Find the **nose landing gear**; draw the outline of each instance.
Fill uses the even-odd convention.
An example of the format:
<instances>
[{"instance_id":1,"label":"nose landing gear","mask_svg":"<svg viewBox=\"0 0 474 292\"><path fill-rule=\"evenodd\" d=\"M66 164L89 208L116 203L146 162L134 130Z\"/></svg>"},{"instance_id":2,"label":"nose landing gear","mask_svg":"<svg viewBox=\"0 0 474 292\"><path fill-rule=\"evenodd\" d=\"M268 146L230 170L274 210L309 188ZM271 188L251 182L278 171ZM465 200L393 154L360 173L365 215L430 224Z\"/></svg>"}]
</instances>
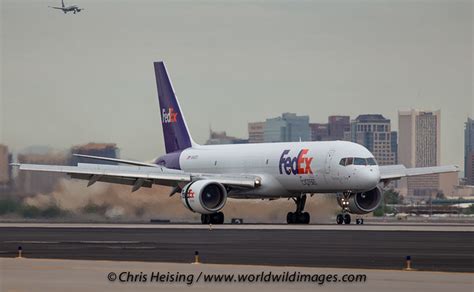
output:
<instances>
[{"instance_id":1,"label":"nose landing gear","mask_svg":"<svg viewBox=\"0 0 474 292\"><path fill-rule=\"evenodd\" d=\"M287 215L287 223L290 224L309 224L310 220L310 214L307 212L303 212L307 196L306 195L302 195L299 197L293 198L294 201L296 205L296 211L294 212L289 212Z\"/></svg>"},{"instance_id":2,"label":"nose landing gear","mask_svg":"<svg viewBox=\"0 0 474 292\"><path fill-rule=\"evenodd\" d=\"M350 214L346 213L342 213L344 214L338 214L336 218L336 223L339 224L350 224L351 222L351 218Z\"/></svg>"}]
</instances>

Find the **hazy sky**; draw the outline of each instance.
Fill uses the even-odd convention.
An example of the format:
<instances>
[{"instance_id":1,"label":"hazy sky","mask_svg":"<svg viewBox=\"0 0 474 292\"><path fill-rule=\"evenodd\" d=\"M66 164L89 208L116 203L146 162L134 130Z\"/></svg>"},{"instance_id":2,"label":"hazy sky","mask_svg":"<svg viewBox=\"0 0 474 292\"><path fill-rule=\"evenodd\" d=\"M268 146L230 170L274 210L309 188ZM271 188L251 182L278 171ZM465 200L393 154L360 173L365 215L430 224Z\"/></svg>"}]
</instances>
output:
<instances>
[{"instance_id":1,"label":"hazy sky","mask_svg":"<svg viewBox=\"0 0 474 292\"><path fill-rule=\"evenodd\" d=\"M158 60L165 61L194 139L201 143L207 139L210 125L216 130L225 130L231 135L247 138L247 122L262 120L288 111L309 115L312 122L324 122L330 114L348 114L353 118L362 113L381 113L392 120L392 128L397 129L397 109L417 108L429 110L442 109L442 163L463 164L463 125L468 115L474 116L473 73L473 1L319 1L309 2L291 1L225 2L204 1L101 1L67 0L65 4L77 4L87 9L75 15L47 8L61 1L1 1L1 70L0 141L19 151L30 145L48 145L61 149L87 142L116 142L121 149L122 157L145 160L164 152L152 62Z\"/></svg>"}]
</instances>

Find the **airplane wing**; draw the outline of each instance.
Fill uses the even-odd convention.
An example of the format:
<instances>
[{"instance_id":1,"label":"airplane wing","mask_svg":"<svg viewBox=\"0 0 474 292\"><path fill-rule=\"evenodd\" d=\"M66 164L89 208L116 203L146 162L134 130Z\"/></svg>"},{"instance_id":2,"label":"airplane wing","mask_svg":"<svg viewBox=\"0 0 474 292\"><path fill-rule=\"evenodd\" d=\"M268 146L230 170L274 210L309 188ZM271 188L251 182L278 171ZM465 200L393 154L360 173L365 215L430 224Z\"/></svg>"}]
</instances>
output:
<instances>
[{"instance_id":1,"label":"airplane wing","mask_svg":"<svg viewBox=\"0 0 474 292\"><path fill-rule=\"evenodd\" d=\"M385 166L379 166L381 177L382 181L392 180L396 180L405 177L417 176L422 175L442 173L453 172L459 172L459 167L455 165L429 167L407 168L403 165L389 165Z\"/></svg>"},{"instance_id":2,"label":"airplane wing","mask_svg":"<svg viewBox=\"0 0 474 292\"><path fill-rule=\"evenodd\" d=\"M211 179L226 186L246 188L253 188L260 185L260 177L251 175L228 175L197 173L189 173L160 166L153 167L143 166L126 166L80 163L76 166L45 165L29 164L11 164L17 167L22 171L35 171L42 172L63 173L68 175L72 178L86 180L88 180L88 187L96 182L104 182L128 185L133 186L132 193L142 187L150 187L154 184L175 187L173 193L178 191L186 184L194 180L207 179Z\"/></svg>"},{"instance_id":3,"label":"airplane wing","mask_svg":"<svg viewBox=\"0 0 474 292\"><path fill-rule=\"evenodd\" d=\"M159 167L158 165L150 163L134 161L132 160L127 160L114 158L97 156L80 154L71 154L74 156L84 158L92 159L102 161L106 161L119 163L124 164L139 166L155 167Z\"/></svg>"},{"instance_id":4,"label":"airplane wing","mask_svg":"<svg viewBox=\"0 0 474 292\"><path fill-rule=\"evenodd\" d=\"M55 7L49 6L50 8L63 10L63 7Z\"/></svg>"}]
</instances>

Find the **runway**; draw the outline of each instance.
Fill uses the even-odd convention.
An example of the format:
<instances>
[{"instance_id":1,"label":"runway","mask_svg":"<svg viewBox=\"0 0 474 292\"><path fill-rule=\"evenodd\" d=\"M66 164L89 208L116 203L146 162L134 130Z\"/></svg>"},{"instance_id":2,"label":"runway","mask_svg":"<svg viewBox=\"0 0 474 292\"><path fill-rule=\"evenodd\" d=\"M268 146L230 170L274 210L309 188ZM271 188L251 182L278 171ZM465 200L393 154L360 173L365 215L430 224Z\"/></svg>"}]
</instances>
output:
<instances>
[{"instance_id":1,"label":"runway","mask_svg":"<svg viewBox=\"0 0 474 292\"><path fill-rule=\"evenodd\" d=\"M402 269L405 263L405 256L411 256L413 267L420 270L441 271L474 272L474 234L472 226L405 226L398 226L398 230L384 230L389 226L345 226L344 231L341 226L331 225L290 226L286 225L232 225L214 226L210 231L208 226L196 225L136 225L39 224L35 225L23 224L0 224L0 257L15 257L18 245L22 247L24 257L32 258L79 259L189 263L194 260L194 252L198 250L202 263L321 267L346 268Z\"/></svg>"},{"instance_id":2,"label":"runway","mask_svg":"<svg viewBox=\"0 0 474 292\"><path fill-rule=\"evenodd\" d=\"M191 291L211 292L216 291L238 292L245 291L270 291L274 292L299 291L349 291L353 292L382 291L386 292L415 291L419 292L472 291L473 275L468 273L432 272L354 269L314 268L310 267L277 267L203 264L197 265L190 264L139 262L107 261L61 260L41 259L12 259L0 258L0 273L3 277L0 287L2 291L59 292L66 291L70 292L95 291L107 292L128 291ZM211 275L230 275L235 278L242 274L258 275L262 272L266 274L299 273L318 277L331 275L336 275L339 279L345 274L365 275L364 281L355 282L287 281L248 281L244 282L234 281L206 281L205 277ZM110 280L108 275L112 272L119 276L123 272L138 275L147 275L145 282L132 281L122 282L118 279ZM180 274L186 276L186 280L171 282L152 280L151 273ZM203 273L204 277L198 278Z\"/></svg>"}]
</instances>

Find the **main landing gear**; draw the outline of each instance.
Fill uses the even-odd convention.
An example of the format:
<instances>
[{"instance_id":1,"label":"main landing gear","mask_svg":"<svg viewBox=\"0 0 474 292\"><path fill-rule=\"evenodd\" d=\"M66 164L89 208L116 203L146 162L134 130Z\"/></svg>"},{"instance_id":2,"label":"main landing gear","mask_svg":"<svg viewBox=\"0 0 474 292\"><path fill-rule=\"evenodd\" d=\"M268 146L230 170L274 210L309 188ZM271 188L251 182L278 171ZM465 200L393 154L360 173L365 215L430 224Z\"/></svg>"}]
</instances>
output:
<instances>
[{"instance_id":1,"label":"main landing gear","mask_svg":"<svg viewBox=\"0 0 474 292\"><path fill-rule=\"evenodd\" d=\"M294 212L289 212L287 215L287 223L290 224L309 224L310 220L310 216L308 212L303 212L307 196L306 195L302 195L302 196L294 198L293 199L296 205L296 211Z\"/></svg>"},{"instance_id":2,"label":"main landing gear","mask_svg":"<svg viewBox=\"0 0 474 292\"><path fill-rule=\"evenodd\" d=\"M201 214L201 223L204 224L223 224L224 222L224 214L221 212L216 212L218 213L208 214Z\"/></svg>"},{"instance_id":3,"label":"main landing gear","mask_svg":"<svg viewBox=\"0 0 474 292\"><path fill-rule=\"evenodd\" d=\"M337 224L350 224L351 222L351 218L350 214L347 213L337 214L336 220ZM356 218L356 221L355 221L357 225L362 224L364 224L364 219L362 218Z\"/></svg>"}]
</instances>

